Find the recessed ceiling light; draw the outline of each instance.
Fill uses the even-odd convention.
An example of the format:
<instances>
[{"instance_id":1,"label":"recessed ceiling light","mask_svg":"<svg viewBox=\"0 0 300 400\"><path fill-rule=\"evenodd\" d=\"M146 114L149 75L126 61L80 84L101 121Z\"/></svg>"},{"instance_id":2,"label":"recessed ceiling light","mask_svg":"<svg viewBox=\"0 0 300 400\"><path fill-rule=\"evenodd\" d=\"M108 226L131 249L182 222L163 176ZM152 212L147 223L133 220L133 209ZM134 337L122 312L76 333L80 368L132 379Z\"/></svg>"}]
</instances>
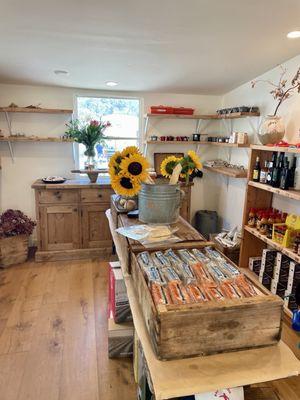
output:
<instances>
[{"instance_id":1,"label":"recessed ceiling light","mask_svg":"<svg viewBox=\"0 0 300 400\"><path fill-rule=\"evenodd\" d=\"M287 36L287 37L292 39L299 38L300 38L300 31L292 31L288 33Z\"/></svg>"},{"instance_id":2,"label":"recessed ceiling light","mask_svg":"<svg viewBox=\"0 0 300 400\"><path fill-rule=\"evenodd\" d=\"M119 84L117 82L113 81L107 81L106 84L107 86L112 87L116 86Z\"/></svg>"},{"instance_id":3,"label":"recessed ceiling light","mask_svg":"<svg viewBox=\"0 0 300 400\"><path fill-rule=\"evenodd\" d=\"M57 75L69 75L69 72L66 70L54 70L54 73Z\"/></svg>"}]
</instances>

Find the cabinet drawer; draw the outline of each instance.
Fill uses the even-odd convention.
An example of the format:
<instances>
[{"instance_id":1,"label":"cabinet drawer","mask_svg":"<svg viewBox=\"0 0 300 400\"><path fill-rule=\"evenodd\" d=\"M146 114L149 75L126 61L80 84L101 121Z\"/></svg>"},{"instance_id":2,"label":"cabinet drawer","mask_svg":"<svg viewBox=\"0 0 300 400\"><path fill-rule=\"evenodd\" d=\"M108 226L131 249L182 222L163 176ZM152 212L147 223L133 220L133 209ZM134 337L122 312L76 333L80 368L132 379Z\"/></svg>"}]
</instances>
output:
<instances>
[{"instance_id":1,"label":"cabinet drawer","mask_svg":"<svg viewBox=\"0 0 300 400\"><path fill-rule=\"evenodd\" d=\"M55 189L51 190L43 190L39 191L38 199L39 203L44 204L51 204L55 203L59 204L76 203L78 202L78 191L74 190L60 190Z\"/></svg>"},{"instance_id":2,"label":"cabinet drawer","mask_svg":"<svg viewBox=\"0 0 300 400\"><path fill-rule=\"evenodd\" d=\"M112 189L108 189L97 188L93 189L81 189L81 202L84 203L110 203L110 198L113 193L114 193Z\"/></svg>"}]
</instances>

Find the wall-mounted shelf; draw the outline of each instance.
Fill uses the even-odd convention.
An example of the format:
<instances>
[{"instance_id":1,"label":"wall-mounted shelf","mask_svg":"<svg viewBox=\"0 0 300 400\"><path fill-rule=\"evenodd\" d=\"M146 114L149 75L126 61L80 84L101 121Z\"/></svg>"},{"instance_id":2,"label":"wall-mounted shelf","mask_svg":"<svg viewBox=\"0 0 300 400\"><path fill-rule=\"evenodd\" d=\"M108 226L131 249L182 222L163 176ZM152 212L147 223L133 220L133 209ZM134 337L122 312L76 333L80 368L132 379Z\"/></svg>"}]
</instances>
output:
<instances>
[{"instance_id":1,"label":"wall-mounted shelf","mask_svg":"<svg viewBox=\"0 0 300 400\"><path fill-rule=\"evenodd\" d=\"M37 113L56 114L72 114L74 110L70 109L53 109L41 108L21 107L0 107L0 112L11 113Z\"/></svg>"},{"instance_id":2,"label":"wall-mounted shelf","mask_svg":"<svg viewBox=\"0 0 300 400\"><path fill-rule=\"evenodd\" d=\"M43 138L33 137L35 138L28 137L16 136L12 136L12 125L10 115L12 113L30 113L57 114L55 115L64 114L72 114L74 110L70 109L52 109L46 108L24 107L0 107L0 112L4 112L8 128L9 136L7 137L1 137L0 141L6 142L8 145L12 161L14 163L14 156L12 142L71 142L71 140L66 140L58 138Z\"/></svg>"},{"instance_id":3,"label":"wall-mounted shelf","mask_svg":"<svg viewBox=\"0 0 300 400\"><path fill-rule=\"evenodd\" d=\"M227 143L219 142L212 142L192 141L164 141L156 140L158 141L153 141L149 140L151 141L147 141L147 144L151 144L151 145L155 144L164 145L174 145L172 144L181 145L186 145L193 144L198 146L201 145L208 145L224 147L237 148L249 148L250 145L248 144Z\"/></svg>"},{"instance_id":4,"label":"wall-mounted shelf","mask_svg":"<svg viewBox=\"0 0 300 400\"><path fill-rule=\"evenodd\" d=\"M276 250L277 250L281 252L290 258L298 263L300 263L300 256L293 252L292 249L287 248L275 242L271 239L267 238L267 236L261 234L254 228L252 228L248 226L244 226L244 230L263 241Z\"/></svg>"},{"instance_id":5,"label":"wall-mounted shelf","mask_svg":"<svg viewBox=\"0 0 300 400\"><path fill-rule=\"evenodd\" d=\"M223 175L233 178L239 178L243 179L247 177L247 171L245 170L236 169L232 168L224 167L212 167L204 166L203 168L211 172Z\"/></svg>"},{"instance_id":6,"label":"wall-mounted shelf","mask_svg":"<svg viewBox=\"0 0 300 400\"><path fill-rule=\"evenodd\" d=\"M54 137L32 137L14 136L8 136L4 137L0 137L0 143L1 141L4 142L62 142L71 143L75 141L72 139L65 139Z\"/></svg>"},{"instance_id":7,"label":"wall-mounted shelf","mask_svg":"<svg viewBox=\"0 0 300 400\"><path fill-rule=\"evenodd\" d=\"M250 117L259 117L261 113L241 112L237 112L239 113L223 114L202 114L204 115L198 114L193 115L173 114L155 114L149 113L145 114L145 118L150 118L171 119L184 119L205 120L213 120L230 119L234 119Z\"/></svg>"},{"instance_id":8,"label":"wall-mounted shelf","mask_svg":"<svg viewBox=\"0 0 300 400\"><path fill-rule=\"evenodd\" d=\"M252 186L262 190L276 194L281 196L286 197L290 199L297 200L299 201L300 199L300 193L299 189L298 191L290 189L291 190L284 190L277 188L275 188L266 184L264 184L252 181L249 181L247 185Z\"/></svg>"},{"instance_id":9,"label":"wall-mounted shelf","mask_svg":"<svg viewBox=\"0 0 300 400\"><path fill-rule=\"evenodd\" d=\"M251 145L251 148L254 150L264 151L275 152L280 152L291 153L300 154L300 148L292 147L287 147L273 146L255 145Z\"/></svg>"},{"instance_id":10,"label":"wall-mounted shelf","mask_svg":"<svg viewBox=\"0 0 300 400\"><path fill-rule=\"evenodd\" d=\"M248 119L253 130L256 132L257 130L251 121L251 117L259 117L261 113L241 112L237 113L225 114L198 114L192 115L170 114L155 114L149 113L145 114L144 134L144 138L143 142L144 146L144 155L147 155L147 148L148 144L159 144L163 143L165 144L169 144L172 142L150 141L148 139L148 131L149 121L152 119L161 120L166 119L173 120L171 119L180 120L196 120L196 128L194 132L196 134L200 133L200 129L204 120L209 121L222 121L224 125L229 137L232 131L232 124L233 120L237 119L244 118ZM226 147L250 147L247 145L234 145L227 143L221 143L221 145L226 145ZM230 128L226 124L226 120L230 120ZM220 145L219 143L211 142L210 144L216 145ZM204 144L204 142L197 142L197 145ZM178 142L181 144L184 142ZM190 141L187 143L191 143Z\"/></svg>"}]
</instances>

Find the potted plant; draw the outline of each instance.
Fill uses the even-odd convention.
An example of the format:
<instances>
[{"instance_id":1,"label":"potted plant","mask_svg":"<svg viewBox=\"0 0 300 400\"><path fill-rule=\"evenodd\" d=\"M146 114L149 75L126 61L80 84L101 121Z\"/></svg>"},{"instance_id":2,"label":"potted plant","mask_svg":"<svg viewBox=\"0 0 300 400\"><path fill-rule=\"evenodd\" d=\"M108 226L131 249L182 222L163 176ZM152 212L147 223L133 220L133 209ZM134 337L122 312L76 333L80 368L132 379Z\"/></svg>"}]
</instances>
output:
<instances>
[{"instance_id":1,"label":"potted plant","mask_svg":"<svg viewBox=\"0 0 300 400\"><path fill-rule=\"evenodd\" d=\"M272 87L270 93L277 102L277 104L273 114L266 117L261 127L260 131L258 135L260 141L263 145L270 144L274 144L280 141L284 137L285 131L285 127L281 116L278 116L277 113L282 103L291 97L295 92L300 93L300 67L297 71L295 75L289 84L285 77L287 70L281 66L281 73L278 84L268 80L256 80L251 82L252 87L253 89L258 82L262 82L266 83Z\"/></svg>"},{"instance_id":2,"label":"potted plant","mask_svg":"<svg viewBox=\"0 0 300 400\"><path fill-rule=\"evenodd\" d=\"M86 148L84 155L88 157L85 163L85 169L94 169L96 165L95 158L94 160L96 154L95 149L95 144L103 143L105 139L104 132L106 128L111 126L110 121L102 122L101 119L98 121L96 120L92 120L86 123L82 123L78 120L71 121L70 123L66 125L68 129L65 133L67 137L72 139L78 143L84 144Z\"/></svg>"},{"instance_id":3,"label":"potted plant","mask_svg":"<svg viewBox=\"0 0 300 400\"><path fill-rule=\"evenodd\" d=\"M32 233L36 223L19 210L15 210L9 209L0 215L0 267L4 268L14 264L25 262L28 256L28 241L29 237Z\"/></svg>"}]
</instances>

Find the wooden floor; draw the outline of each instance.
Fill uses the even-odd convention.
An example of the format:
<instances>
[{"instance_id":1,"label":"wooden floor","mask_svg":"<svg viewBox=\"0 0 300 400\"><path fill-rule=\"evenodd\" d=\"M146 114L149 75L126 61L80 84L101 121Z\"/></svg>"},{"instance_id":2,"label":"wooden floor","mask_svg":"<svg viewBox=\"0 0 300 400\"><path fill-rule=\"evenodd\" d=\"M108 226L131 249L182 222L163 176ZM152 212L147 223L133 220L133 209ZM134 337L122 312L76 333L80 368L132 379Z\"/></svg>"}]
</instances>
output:
<instances>
[{"instance_id":1,"label":"wooden floor","mask_svg":"<svg viewBox=\"0 0 300 400\"><path fill-rule=\"evenodd\" d=\"M107 356L107 305L108 283L108 263L92 261L35 263L31 261L23 265L0 271L0 400L136 400L136 389L133 378L132 361L127 359L109 360ZM281 400L300 400L300 378L290 378L261 386L273 387Z\"/></svg>"}]
</instances>

